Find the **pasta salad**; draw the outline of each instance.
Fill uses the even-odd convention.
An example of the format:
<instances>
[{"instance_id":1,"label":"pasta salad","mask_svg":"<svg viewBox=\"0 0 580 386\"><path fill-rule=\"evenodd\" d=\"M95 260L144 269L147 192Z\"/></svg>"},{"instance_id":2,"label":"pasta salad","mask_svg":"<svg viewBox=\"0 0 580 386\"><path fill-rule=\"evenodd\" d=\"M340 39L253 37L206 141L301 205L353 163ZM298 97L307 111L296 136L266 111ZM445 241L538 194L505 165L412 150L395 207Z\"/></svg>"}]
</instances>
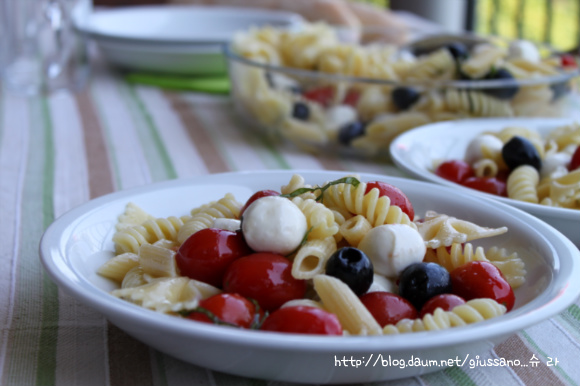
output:
<instances>
[{"instance_id":1,"label":"pasta salad","mask_svg":"<svg viewBox=\"0 0 580 386\"><path fill-rule=\"evenodd\" d=\"M444 329L474 323L502 315L513 307L515 300L513 289L524 283L526 274L524 262L517 253L494 247L486 249L471 242L507 233L507 227L489 228L433 211L418 216L406 195L395 186L380 181L362 182L355 176L348 176L318 185L308 185L302 176L296 174L279 191L269 190L258 191L242 204L231 194L195 208L180 217L155 218L131 202L119 217L114 236L115 256L100 267L97 273L119 284L112 295L148 309L182 318L232 327L291 333L333 335L380 335Z\"/></svg>"},{"instance_id":2,"label":"pasta salad","mask_svg":"<svg viewBox=\"0 0 580 386\"><path fill-rule=\"evenodd\" d=\"M560 116L572 87L571 78L579 72L573 56L542 53L532 42L519 40L507 42L491 38L479 38L467 44L457 38L422 50L408 49L386 42L363 44L355 39L345 42L340 32L325 24L314 23L297 30L264 27L238 33L233 40L229 60L233 96L238 111L274 137L286 139L307 150L317 151L321 149L338 150L365 156L377 156L386 153L389 143L402 132L430 122L475 117Z\"/></svg>"},{"instance_id":3,"label":"pasta salad","mask_svg":"<svg viewBox=\"0 0 580 386\"><path fill-rule=\"evenodd\" d=\"M464 159L438 161L434 168L436 175L470 188L521 201L555 207L573 209L580 209L580 124L574 123L554 128L544 137L534 130L523 127L506 127L496 132L483 132L472 140L466 150Z\"/></svg>"}]
</instances>

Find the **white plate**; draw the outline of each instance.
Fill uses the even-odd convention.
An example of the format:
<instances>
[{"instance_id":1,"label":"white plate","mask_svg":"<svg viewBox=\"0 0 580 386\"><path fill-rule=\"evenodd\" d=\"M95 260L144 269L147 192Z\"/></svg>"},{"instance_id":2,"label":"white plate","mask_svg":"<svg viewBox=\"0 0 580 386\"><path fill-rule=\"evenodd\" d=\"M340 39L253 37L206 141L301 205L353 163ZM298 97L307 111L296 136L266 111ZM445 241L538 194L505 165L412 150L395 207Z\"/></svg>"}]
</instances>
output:
<instances>
[{"instance_id":1,"label":"white plate","mask_svg":"<svg viewBox=\"0 0 580 386\"><path fill-rule=\"evenodd\" d=\"M301 22L302 18L296 14L288 12L240 7L220 7L188 5L189 6L166 5L162 6L137 6L97 11L90 16L84 25L79 25L79 29L94 37L125 41L133 43L193 44L220 44L227 43L235 32L242 30L246 30L252 26L272 25L278 27L287 27Z\"/></svg>"},{"instance_id":2,"label":"white plate","mask_svg":"<svg viewBox=\"0 0 580 386\"><path fill-rule=\"evenodd\" d=\"M492 320L450 330L377 337L330 337L272 333L236 329L199 323L150 311L111 296L108 292L115 287L112 283L96 274L97 268L113 255L112 237L116 220L128 202L133 202L155 216L181 215L198 205L217 199L230 191L242 202L256 191L263 189L279 189L288 182L294 172L303 175L309 184L318 184L344 176L344 172L298 171L277 171L249 172L210 175L186 180L176 180L120 192L98 198L67 213L58 219L47 230L40 245L41 259L50 276L61 288L87 305L101 312L113 323L134 337L159 350L182 360L215 370L249 377L281 381L311 383L341 383L368 382L414 376L444 368L409 366L405 368L383 366L381 359L401 359L442 360L472 358L478 353L482 353L521 329L537 323L565 309L580 293L580 252L556 230L532 216L506 205L466 194L456 193L451 189L423 182L368 174L360 175L363 181L382 180L400 187L414 203L416 213L423 215L427 209L458 216L485 226L508 226L509 233L484 241L483 246L497 245L519 251L526 264L528 274L526 283L516 290L516 307L507 314ZM337 365L342 358L371 362L358 367Z\"/></svg>"},{"instance_id":3,"label":"white plate","mask_svg":"<svg viewBox=\"0 0 580 386\"><path fill-rule=\"evenodd\" d=\"M261 9L226 7L164 5L166 6L141 6L102 10L92 13L86 21L78 22L76 28L96 41L104 57L115 66L132 70L190 75L213 74L226 74L226 64L222 53L223 45L230 41L235 32L248 29L253 26L270 25L289 28L299 25L303 21L302 17L294 13Z\"/></svg>"},{"instance_id":4,"label":"white plate","mask_svg":"<svg viewBox=\"0 0 580 386\"><path fill-rule=\"evenodd\" d=\"M543 220L552 225L573 241L575 245L580 246L580 210L558 208L519 201L482 192L465 187L435 175L433 168L434 161L457 159L463 159L467 147L470 141L480 133L486 131L498 131L508 126L515 126L524 127L536 130L543 136L555 128L564 125L574 123L572 119L556 118L490 118L488 119L475 119L443 122L425 125L414 129L402 134L391 143L390 153L395 164L411 175L425 180L452 187L459 190L473 194L479 197L487 197L511 205L527 212Z\"/></svg>"}]
</instances>

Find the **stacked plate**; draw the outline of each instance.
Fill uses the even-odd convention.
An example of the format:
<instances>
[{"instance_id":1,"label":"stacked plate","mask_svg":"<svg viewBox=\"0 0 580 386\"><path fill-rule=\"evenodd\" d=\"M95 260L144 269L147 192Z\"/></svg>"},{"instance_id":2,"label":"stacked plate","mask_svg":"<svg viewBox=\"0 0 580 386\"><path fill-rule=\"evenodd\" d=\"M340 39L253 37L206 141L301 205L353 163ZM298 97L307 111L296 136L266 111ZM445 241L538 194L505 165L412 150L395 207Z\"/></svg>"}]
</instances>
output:
<instances>
[{"instance_id":1,"label":"stacked plate","mask_svg":"<svg viewBox=\"0 0 580 386\"><path fill-rule=\"evenodd\" d=\"M77 29L97 42L102 55L113 65L126 69L142 71L190 75L210 75L225 74L226 64L222 54L222 46L230 40L236 31L245 30L251 27L268 25L291 28L300 24L303 19L294 13L247 8L198 6L189 6L144 6L98 10L91 14L85 22L77 23Z\"/></svg>"}]
</instances>

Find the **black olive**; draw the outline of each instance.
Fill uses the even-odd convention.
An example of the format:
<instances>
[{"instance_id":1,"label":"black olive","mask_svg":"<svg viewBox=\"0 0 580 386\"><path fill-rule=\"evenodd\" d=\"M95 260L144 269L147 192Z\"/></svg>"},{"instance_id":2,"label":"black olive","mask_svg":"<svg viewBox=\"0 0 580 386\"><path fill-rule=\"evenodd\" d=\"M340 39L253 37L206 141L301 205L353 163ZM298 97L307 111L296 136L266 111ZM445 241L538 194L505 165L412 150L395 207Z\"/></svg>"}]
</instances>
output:
<instances>
[{"instance_id":1,"label":"black olive","mask_svg":"<svg viewBox=\"0 0 580 386\"><path fill-rule=\"evenodd\" d=\"M409 108L418 101L420 97L420 93L413 88L403 87L397 87L392 92L392 98L395 105L401 110L405 110Z\"/></svg>"},{"instance_id":2,"label":"black olive","mask_svg":"<svg viewBox=\"0 0 580 386\"><path fill-rule=\"evenodd\" d=\"M467 48L463 43L457 42L452 42L446 46L447 48L455 59L464 59L468 57L469 53Z\"/></svg>"},{"instance_id":3,"label":"black olive","mask_svg":"<svg viewBox=\"0 0 580 386\"><path fill-rule=\"evenodd\" d=\"M555 83L550 85L550 89L552 90L553 94L552 100L554 101L562 97L567 94L571 91L571 88L567 81L563 81L565 82L561 82Z\"/></svg>"},{"instance_id":4,"label":"black olive","mask_svg":"<svg viewBox=\"0 0 580 386\"><path fill-rule=\"evenodd\" d=\"M530 165L540 171L542 164L541 158L536 148L530 141L525 138L517 136L515 136L503 145L502 150L502 156L504 161L511 171L521 165Z\"/></svg>"},{"instance_id":5,"label":"black olive","mask_svg":"<svg viewBox=\"0 0 580 386\"><path fill-rule=\"evenodd\" d=\"M310 115L310 110L307 104L306 104L302 102L295 102L294 106L293 107L292 116L297 119L305 121L309 119Z\"/></svg>"},{"instance_id":6,"label":"black olive","mask_svg":"<svg viewBox=\"0 0 580 386\"><path fill-rule=\"evenodd\" d=\"M448 271L438 264L421 262L409 265L402 273L399 279L399 291L400 295L409 301L419 310L420 310L425 302L434 296L445 293L452 293L452 286L450 276Z\"/></svg>"},{"instance_id":7,"label":"black olive","mask_svg":"<svg viewBox=\"0 0 580 386\"><path fill-rule=\"evenodd\" d=\"M513 84L513 85L497 87L487 88L483 89L484 92L499 99L507 100L512 98L518 93L519 89L518 84ZM501 69L493 70L484 78L487 80L516 80L513 76L507 69L501 68Z\"/></svg>"},{"instance_id":8,"label":"black olive","mask_svg":"<svg viewBox=\"0 0 580 386\"><path fill-rule=\"evenodd\" d=\"M370 287L373 281L374 270L372 263L366 254L357 248L351 247L345 247L338 250L330 256L326 264L325 271L327 275L335 277L347 284L356 295L360 296L366 293Z\"/></svg>"},{"instance_id":9,"label":"black olive","mask_svg":"<svg viewBox=\"0 0 580 386\"><path fill-rule=\"evenodd\" d=\"M353 139L360 136L364 135L365 131L365 126L362 122L356 121L346 125L339 129L338 138L339 142L344 145L348 146Z\"/></svg>"}]
</instances>

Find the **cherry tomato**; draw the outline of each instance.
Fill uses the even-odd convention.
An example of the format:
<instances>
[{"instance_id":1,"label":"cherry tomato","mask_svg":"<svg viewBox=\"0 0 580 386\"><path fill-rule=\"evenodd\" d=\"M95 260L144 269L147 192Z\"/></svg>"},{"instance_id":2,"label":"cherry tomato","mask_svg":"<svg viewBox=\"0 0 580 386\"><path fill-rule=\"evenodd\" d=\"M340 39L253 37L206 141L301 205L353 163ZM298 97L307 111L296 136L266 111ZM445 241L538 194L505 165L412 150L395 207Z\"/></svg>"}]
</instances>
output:
<instances>
[{"instance_id":1,"label":"cherry tomato","mask_svg":"<svg viewBox=\"0 0 580 386\"><path fill-rule=\"evenodd\" d=\"M578 146L573 155L570 163L568 167L569 171L572 171L578 169L580 166L580 146Z\"/></svg>"},{"instance_id":2,"label":"cherry tomato","mask_svg":"<svg viewBox=\"0 0 580 386\"><path fill-rule=\"evenodd\" d=\"M567 54L563 54L561 57L561 63L562 67L577 67L577 64L575 59L573 55Z\"/></svg>"},{"instance_id":3,"label":"cherry tomato","mask_svg":"<svg viewBox=\"0 0 580 386\"><path fill-rule=\"evenodd\" d=\"M444 311L451 311L455 307L459 305L465 304L465 300L459 296L452 294L441 294L433 297L425 303L421 309L420 318L422 318L427 314L433 314L436 308L440 308Z\"/></svg>"},{"instance_id":4,"label":"cherry tomato","mask_svg":"<svg viewBox=\"0 0 580 386\"><path fill-rule=\"evenodd\" d=\"M471 177L464 180L461 184L464 186L480 191L500 196L507 197L507 193L506 182L498 179L494 177Z\"/></svg>"},{"instance_id":5,"label":"cherry tomato","mask_svg":"<svg viewBox=\"0 0 580 386\"><path fill-rule=\"evenodd\" d=\"M175 257L177 265L182 275L210 284L217 287L221 287L223 277L229 265L235 260L252 253L251 249L247 245L241 232L235 232L221 229L207 228L195 233L186 240L178 250Z\"/></svg>"},{"instance_id":6,"label":"cherry tomato","mask_svg":"<svg viewBox=\"0 0 580 386\"><path fill-rule=\"evenodd\" d=\"M255 201L260 198L268 196L275 196L280 195L280 193L276 191L270 190L262 190L255 193L247 200L245 204L240 211L240 217L246 209Z\"/></svg>"},{"instance_id":7,"label":"cherry tomato","mask_svg":"<svg viewBox=\"0 0 580 386\"><path fill-rule=\"evenodd\" d=\"M257 327L263 318L264 312L252 302L238 294L222 293L200 301L199 306L190 313L187 318L207 323L220 324L227 324L245 328Z\"/></svg>"},{"instance_id":8,"label":"cherry tomato","mask_svg":"<svg viewBox=\"0 0 580 386\"><path fill-rule=\"evenodd\" d=\"M348 105L352 106L356 106L360 97L360 93L359 91L354 89L351 89L347 91L347 92L342 103Z\"/></svg>"},{"instance_id":9,"label":"cherry tomato","mask_svg":"<svg viewBox=\"0 0 580 386\"><path fill-rule=\"evenodd\" d=\"M389 292L371 292L360 297L361 301L373 316L378 323L383 327L390 324L394 324L403 319L415 319L417 316L417 311L413 305L407 300L400 296Z\"/></svg>"},{"instance_id":10,"label":"cherry tomato","mask_svg":"<svg viewBox=\"0 0 580 386\"><path fill-rule=\"evenodd\" d=\"M436 174L441 177L445 179L456 183L460 183L466 179L475 176L473 168L466 162L462 160L451 160L441 163L436 170Z\"/></svg>"},{"instance_id":11,"label":"cherry tomato","mask_svg":"<svg viewBox=\"0 0 580 386\"><path fill-rule=\"evenodd\" d=\"M289 333L310 334L337 335L342 335L343 331L341 324L336 315L321 309L315 307L305 306L291 306L281 308L271 313L266 319L262 325L261 330Z\"/></svg>"},{"instance_id":12,"label":"cherry tomato","mask_svg":"<svg viewBox=\"0 0 580 386\"><path fill-rule=\"evenodd\" d=\"M223 280L223 288L225 292L237 293L248 298L255 299L264 310L272 311L278 308L287 301L303 298L306 290L306 281L296 279L291 275L292 263L281 255L270 253L254 253L234 261L228 268Z\"/></svg>"},{"instance_id":13,"label":"cherry tomato","mask_svg":"<svg viewBox=\"0 0 580 386\"><path fill-rule=\"evenodd\" d=\"M453 270L450 274L453 289L452 292L466 300L478 298L490 298L495 300L506 307L508 311L512 309L515 301L513 290L509 283L507 282L498 268L489 262L485 261L472 261L461 266Z\"/></svg>"},{"instance_id":14,"label":"cherry tomato","mask_svg":"<svg viewBox=\"0 0 580 386\"><path fill-rule=\"evenodd\" d=\"M412 205L410 201L406 195L398 188L388 183L377 181L367 183L365 194L369 192L372 188L379 188L379 196L386 196L390 198L391 204L400 207L402 211L408 215L411 220L415 219L414 218L414 210Z\"/></svg>"},{"instance_id":15,"label":"cherry tomato","mask_svg":"<svg viewBox=\"0 0 580 386\"><path fill-rule=\"evenodd\" d=\"M316 102L325 107L328 107L331 103L335 93L335 90L333 86L326 86L324 87L316 88L303 93L303 97L311 101Z\"/></svg>"}]
</instances>

